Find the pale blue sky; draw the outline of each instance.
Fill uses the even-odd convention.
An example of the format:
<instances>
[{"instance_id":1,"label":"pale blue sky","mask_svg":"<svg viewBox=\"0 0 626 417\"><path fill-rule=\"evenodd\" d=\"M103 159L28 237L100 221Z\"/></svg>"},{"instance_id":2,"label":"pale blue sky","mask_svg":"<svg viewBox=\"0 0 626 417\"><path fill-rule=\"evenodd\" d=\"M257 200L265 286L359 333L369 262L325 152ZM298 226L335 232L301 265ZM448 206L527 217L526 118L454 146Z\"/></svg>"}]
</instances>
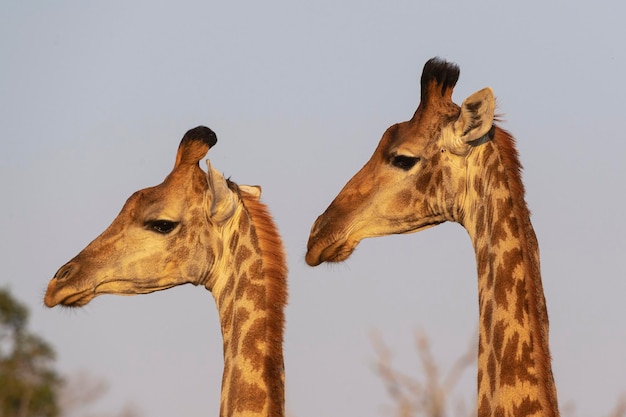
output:
<instances>
[{"instance_id":1,"label":"pale blue sky","mask_svg":"<svg viewBox=\"0 0 626 417\"><path fill-rule=\"evenodd\" d=\"M626 201L626 141L623 130L626 60L625 5L619 1L569 2L425 2L407 1L223 2L217 5L199 1L20 2L0 1L0 136L3 150L0 154L2 285L8 285L32 310L32 326L57 348L59 370L68 376L83 370L108 381L111 389L92 411L111 414L130 403L146 417L217 415L221 368L221 340L213 300L206 290L189 286L141 297L100 296L82 311L45 310L40 299L52 274L107 226L133 191L161 182L172 166L178 142L186 130L202 123L216 130L220 143L209 153L213 166L240 183L259 184L282 233L289 257L291 295L286 330L287 409L293 416L380 416L389 400L372 367L376 356L368 335L377 328L396 354L396 364L411 373L417 368L412 331L423 328L430 337L437 360L446 365L463 352L474 333L478 316L474 257L469 238L459 225L448 224L416 234L364 241L345 265L310 268L303 261L309 227L350 177L366 162L387 126L410 118L419 102L419 78L424 61L437 55L460 64L461 76L453 98L458 102L485 85L494 88L507 127L518 139L528 200L541 249L543 277L550 317L553 366L561 403L574 402L580 416L604 416L626 388L626 221L622 212ZM460 388L460 395L472 400L476 378L471 370Z\"/></svg>"}]
</instances>

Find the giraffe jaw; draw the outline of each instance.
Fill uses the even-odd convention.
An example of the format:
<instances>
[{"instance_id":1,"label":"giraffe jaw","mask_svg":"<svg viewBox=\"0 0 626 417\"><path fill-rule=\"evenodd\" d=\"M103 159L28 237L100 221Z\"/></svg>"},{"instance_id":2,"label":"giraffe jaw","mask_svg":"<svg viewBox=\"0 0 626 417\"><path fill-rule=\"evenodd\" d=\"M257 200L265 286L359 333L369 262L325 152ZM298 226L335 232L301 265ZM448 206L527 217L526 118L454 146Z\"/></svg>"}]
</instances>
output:
<instances>
[{"instance_id":1,"label":"giraffe jaw","mask_svg":"<svg viewBox=\"0 0 626 417\"><path fill-rule=\"evenodd\" d=\"M50 308L60 305L67 307L82 307L99 295L107 294L127 296L151 293L157 291L168 289L177 285L173 283L167 283L156 286L138 286L136 281L129 279L114 279L104 281L98 284L93 288L87 288L82 290L78 290L72 286L60 286L56 278L53 278L50 282L44 298L44 304Z\"/></svg>"},{"instance_id":2,"label":"giraffe jaw","mask_svg":"<svg viewBox=\"0 0 626 417\"><path fill-rule=\"evenodd\" d=\"M382 231L365 235L361 234L357 236L356 233L338 237L328 240L319 240L316 233L312 233L309 239L308 248L305 258L306 263L312 267L317 266L324 262L340 262L344 261L350 256L361 241L366 238L371 238L385 236L391 234L409 234L418 232L435 226L446 221L438 216L429 216L424 222L412 227L396 231L386 232L388 231Z\"/></svg>"}]
</instances>

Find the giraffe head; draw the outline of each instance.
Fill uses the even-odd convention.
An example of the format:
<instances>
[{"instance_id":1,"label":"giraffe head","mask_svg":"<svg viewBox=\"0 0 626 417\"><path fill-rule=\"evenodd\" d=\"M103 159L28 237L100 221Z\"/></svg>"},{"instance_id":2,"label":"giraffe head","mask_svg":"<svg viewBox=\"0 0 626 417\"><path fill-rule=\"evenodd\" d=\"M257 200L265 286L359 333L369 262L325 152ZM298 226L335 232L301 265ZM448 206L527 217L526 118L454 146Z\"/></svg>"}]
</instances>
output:
<instances>
[{"instance_id":1,"label":"giraffe head","mask_svg":"<svg viewBox=\"0 0 626 417\"><path fill-rule=\"evenodd\" d=\"M434 57L425 64L421 79L421 102L410 121L395 124L387 129L370 159L354 177L347 183L324 213L314 222L309 239L306 262L313 267L325 261L338 262L347 259L361 240L368 237L415 232L446 221L458 221L463 209L462 205L467 192L468 157L473 149L492 139L495 102L491 89L485 88L471 95L459 106L452 101L452 93L459 75L458 67Z\"/></svg>"},{"instance_id":2,"label":"giraffe head","mask_svg":"<svg viewBox=\"0 0 626 417\"><path fill-rule=\"evenodd\" d=\"M108 228L70 261L59 269L48 285L44 301L49 308L59 304L70 306L83 306L100 294L113 294L128 295L154 292L187 283L207 285L220 255L222 239L221 231L237 208L239 196L235 185L229 182L208 164L208 172L203 172L198 163L217 141L215 133L207 127L200 126L189 131L185 134L179 146L173 170L160 185L135 192L126 202L121 211ZM248 186L247 191L255 193L255 188Z\"/></svg>"}]
</instances>

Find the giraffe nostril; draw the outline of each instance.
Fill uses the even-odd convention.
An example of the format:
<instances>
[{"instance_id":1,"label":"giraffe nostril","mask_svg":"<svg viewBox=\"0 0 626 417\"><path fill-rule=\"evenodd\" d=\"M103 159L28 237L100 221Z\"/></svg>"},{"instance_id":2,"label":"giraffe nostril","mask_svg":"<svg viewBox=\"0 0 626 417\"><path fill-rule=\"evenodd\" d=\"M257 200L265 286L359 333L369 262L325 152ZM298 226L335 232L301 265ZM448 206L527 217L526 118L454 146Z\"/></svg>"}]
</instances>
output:
<instances>
[{"instance_id":1,"label":"giraffe nostril","mask_svg":"<svg viewBox=\"0 0 626 417\"><path fill-rule=\"evenodd\" d=\"M54 276L58 281L67 279L72 276L74 272L78 269L74 264L70 262L61 267Z\"/></svg>"}]
</instances>

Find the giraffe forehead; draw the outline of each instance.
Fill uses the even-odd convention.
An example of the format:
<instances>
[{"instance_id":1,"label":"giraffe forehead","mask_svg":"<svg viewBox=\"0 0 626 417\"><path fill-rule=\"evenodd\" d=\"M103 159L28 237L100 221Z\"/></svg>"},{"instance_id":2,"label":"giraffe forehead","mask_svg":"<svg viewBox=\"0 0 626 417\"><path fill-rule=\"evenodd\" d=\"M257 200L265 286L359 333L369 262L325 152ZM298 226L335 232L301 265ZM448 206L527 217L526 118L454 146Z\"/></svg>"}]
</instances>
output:
<instances>
[{"instance_id":1,"label":"giraffe forehead","mask_svg":"<svg viewBox=\"0 0 626 417\"><path fill-rule=\"evenodd\" d=\"M180 211L181 199L173 198L163 193L157 186L138 191L129 198L122 211L126 213L129 218L136 219L167 219L174 220Z\"/></svg>"},{"instance_id":2,"label":"giraffe forehead","mask_svg":"<svg viewBox=\"0 0 626 417\"><path fill-rule=\"evenodd\" d=\"M134 193L127 201L123 209L132 218L181 220L185 213L197 215L194 209L201 209L204 196L204 189L200 186L194 184L199 181L187 182L178 180L173 182L170 176L164 182L156 186L145 188Z\"/></svg>"},{"instance_id":3,"label":"giraffe forehead","mask_svg":"<svg viewBox=\"0 0 626 417\"><path fill-rule=\"evenodd\" d=\"M419 157L419 153L430 147L437 145L444 127L452 124L457 119L461 109L455 103L449 103L448 105L431 107L427 110L422 109L421 106L411 120L393 125L384 134L380 144L379 151L387 156L400 153L407 154L413 154Z\"/></svg>"}]
</instances>

